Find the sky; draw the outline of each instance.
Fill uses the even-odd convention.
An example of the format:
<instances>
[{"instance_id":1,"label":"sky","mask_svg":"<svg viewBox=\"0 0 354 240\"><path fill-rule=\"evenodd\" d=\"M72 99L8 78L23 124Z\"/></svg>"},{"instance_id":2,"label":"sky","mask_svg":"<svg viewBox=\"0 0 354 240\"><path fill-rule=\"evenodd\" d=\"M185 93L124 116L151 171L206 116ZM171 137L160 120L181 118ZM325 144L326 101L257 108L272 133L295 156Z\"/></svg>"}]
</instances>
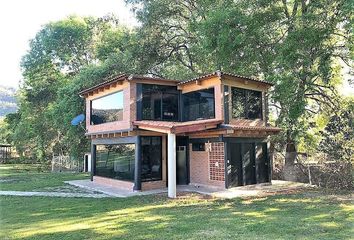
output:
<instances>
[{"instance_id":1,"label":"sky","mask_svg":"<svg viewBox=\"0 0 354 240\"><path fill-rule=\"evenodd\" d=\"M93 16L100 17L112 13L119 17L121 23L131 26L136 26L137 22L133 15L125 4L123 0L0 0L0 68L1 72L0 81L0 85L3 85L18 88L19 83L22 79L20 64L21 58L29 49L29 40L35 37L36 33L40 30L43 25L51 21L56 21L73 14L81 16Z\"/></svg>"}]
</instances>

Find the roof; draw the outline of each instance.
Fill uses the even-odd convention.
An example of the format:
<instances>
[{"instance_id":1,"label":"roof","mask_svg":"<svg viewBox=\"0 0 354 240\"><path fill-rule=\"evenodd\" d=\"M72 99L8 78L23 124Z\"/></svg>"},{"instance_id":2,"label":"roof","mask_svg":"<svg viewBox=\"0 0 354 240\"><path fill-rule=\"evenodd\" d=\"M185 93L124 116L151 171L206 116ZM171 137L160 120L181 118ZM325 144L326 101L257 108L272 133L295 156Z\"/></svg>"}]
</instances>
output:
<instances>
[{"instance_id":1,"label":"roof","mask_svg":"<svg viewBox=\"0 0 354 240\"><path fill-rule=\"evenodd\" d=\"M177 85L181 85L186 83L195 81L205 79L212 77L216 77L216 76L220 77L224 76L235 77L244 79L256 82L258 82L266 84L270 86L271 86L275 85L267 81L263 80L261 80L254 78L244 76L230 73L227 73L219 71L215 71L215 72L197 77L189 80L179 82Z\"/></svg>"},{"instance_id":2,"label":"roof","mask_svg":"<svg viewBox=\"0 0 354 240\"><path fill-rule=\"evenodd\" d=\"M257 131L278 132L282 130L281 128L270 126L253 126L239 125L224 124L220 125L221 128L237 130L246 130Z\"/></svg>"},{"instance_id":3,"label":"roof","mask_svg":"<svg viewBox=\"0 0 354 240\"><path fill-rule=\"evenodd\" d=\"M142 75L130 74L132 75L122 74L118 74L120 75L111 76L107 78L102 82L98 84L79 92L79 95L82 96L100 88L106 87L116 83L119 81L125 80L129 81L134 80L145 80L162 81L175 82L176 84L180 81L170 79L155 77L146 76Z\"/></svg>"},{"instance_id":4,"label":"roof","mask_svg":"<svg viewBox=\"0 0 354 240\"><path fill-rule=\"evenodd\" d=\"M90 93L100 88L106 87L116 83L119 81L126 80L128 81L133 80L144 80L161 81L172 82L176 84L177 85L182 85L186 83L193 82L193 81L206 79L217 76L220 77L224 76L235 77L245 79L250 81L262 83L270 86L274 85L271 83L266 81L253 78L239 75L235 74L227 73L219 71L215 71L215 72L197 77L189 80L184 81L180 81L176 80L157 77L155 77L133 74L129 75L125 74L121 74L113 76L111 76L107 78L101 83L94 86L86 89L80 92L79 93L80 96Z\"/></svg>"},{"instance_id":5,"label":"roof","mask_svg":"<svg viewBox=\"0 0 354 240\"><path fill-rule=\"evenodd\" d=\"M126 79L127 77L127 75L125 74L121 74L119 75L113 76L106 78L107 79L103 82L92 87L86 89L80 92L79 93L80 97L81 96L88 93L93 91L94 90L98 89L98 88L107 86L117 82L117 81Z\"/></svg>"},{"instance_id":6,"label":"roof","mask_svg":"<svg viewBox=\"0 0 354 240\"><path fill-rule=\"evenodd\" d=\"M160 132L169 133L173 133L178 134L182 133L195 132L213 128L215 128L224 121L222 120L212 119L208 119L206 120L200 120L184 122L178 122L156 121L145 120L137 121L133 121L133 125L138 127L139 128L147 130L151 130Z\"/></svg>"}]
</instances>

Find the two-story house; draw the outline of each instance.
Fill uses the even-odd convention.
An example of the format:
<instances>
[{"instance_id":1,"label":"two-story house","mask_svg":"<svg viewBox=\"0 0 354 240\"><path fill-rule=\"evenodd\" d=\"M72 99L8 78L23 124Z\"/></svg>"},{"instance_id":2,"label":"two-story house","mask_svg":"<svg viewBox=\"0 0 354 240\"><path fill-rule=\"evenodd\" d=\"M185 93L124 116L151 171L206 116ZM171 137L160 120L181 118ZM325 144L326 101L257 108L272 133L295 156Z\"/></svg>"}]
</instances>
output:
<instances>
[{"instance_id":1,"label":"two-story house","mask_svg":"<svg viewBox=\"0 0 354 240\"><path fill-rule=\"evenodd\" d=\"M213 73L185 81L179 81L134 75L120 75L84 91L79 94L86 99L86 135L91 139L92 181L102 182L132 190L144 190L168 187L168 197L176 197L176 185L190 184L194 185L223 188L267 182L271 181L271 166L268 154L268 136L277 133L281 129L267 125L267 91L273 84L255 79L217 71Z\"/></svg>"}]
</instances>

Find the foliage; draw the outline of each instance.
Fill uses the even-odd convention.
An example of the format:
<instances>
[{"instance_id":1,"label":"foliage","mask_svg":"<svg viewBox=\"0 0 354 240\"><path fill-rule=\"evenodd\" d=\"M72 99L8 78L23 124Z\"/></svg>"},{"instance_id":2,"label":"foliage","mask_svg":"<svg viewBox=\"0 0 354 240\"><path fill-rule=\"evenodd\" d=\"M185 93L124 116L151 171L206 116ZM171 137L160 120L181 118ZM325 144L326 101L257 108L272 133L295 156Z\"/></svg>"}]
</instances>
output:
<instances>
[{"instance_id":1,"label":"foliage","mask_svg":"<svg viewBox=\"0 0 354 240\"><path fill-rule=\"evenodd\" d=\"M323 138L319 145L319 151L326 153L331 161L343 161L349 163L354 163L354 101L350 101L352 102L347 103L347 106L343 106L342 109L331 116L323 132L321 130L321 134Z\"/></svg>"},{"instance_id":2,"label":"foliage","mask_svg":"<svg viewBox=\"0 0 354 240\"><path fill-rule=\"evenodd\" d=\"M321 131L329 113L340 109L341 96L337 90L342 81L341 64L346 64L352 70L353 52L353 2L345 0L309 0L250 0L191 1L153 0L125 0L135 11L141 25L133 29L121 26L114 16L99 18L72 16L66 19L45 25L31 42L29 51L24 57L22 63L24 82L19 94L19 112L5 119L12 134L7 137L22 152L29 152L35 157L43 161L54 152L62 152L77 156L88 150L88 143L81 128L75 128L69 125L70 120L76 115L84 112L84 102L78 96L79 91L98 83L108 76L121 72L130 73L147 74L169 78L184 79L217 70L226 71L256 77L270 81L275 84L270 96L270 106L276 111L274 123L283 128L283 132L274 138L280 151L295 152L299 149L314 150L322 138ZM294 154L286 156L289 163L294 162Z\"/></svg>"}]
</instances>

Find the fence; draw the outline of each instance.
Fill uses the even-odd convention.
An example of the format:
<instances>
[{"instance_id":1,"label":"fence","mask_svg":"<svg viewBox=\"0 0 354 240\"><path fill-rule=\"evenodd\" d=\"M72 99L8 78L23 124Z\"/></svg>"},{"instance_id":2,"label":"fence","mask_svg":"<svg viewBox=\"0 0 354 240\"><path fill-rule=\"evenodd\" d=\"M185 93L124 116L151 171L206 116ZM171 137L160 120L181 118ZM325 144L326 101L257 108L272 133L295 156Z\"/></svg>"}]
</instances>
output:
<instances>
[{"instance_id":1,"label":"fence","mask_svg":"<svg viewBox=\"0 0 354 240\"><path fill-rule=\"evenodd\" d=\"M83 162L69 156L65 155L53 155L52 160L52 167L51 165L52 172L57 172L72 171L79 172L83 171Z\"/></svg>"}]
</instances>

